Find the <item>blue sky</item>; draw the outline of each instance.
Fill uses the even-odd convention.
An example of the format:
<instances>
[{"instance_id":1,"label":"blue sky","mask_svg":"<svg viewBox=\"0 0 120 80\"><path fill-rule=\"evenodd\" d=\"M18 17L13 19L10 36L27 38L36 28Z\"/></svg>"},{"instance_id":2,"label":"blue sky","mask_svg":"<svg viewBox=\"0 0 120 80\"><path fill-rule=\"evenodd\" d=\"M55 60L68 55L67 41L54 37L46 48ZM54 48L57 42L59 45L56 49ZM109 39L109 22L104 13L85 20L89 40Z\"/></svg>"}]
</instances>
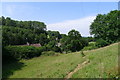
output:
<instances>
[{"instance_id":1,"label":"blue sky","mask_svg":"<svg viewBox=\"0 0 120 80\"><path fill-rule=\"evenodd\" d=\"M99 14L105 14L111 11L111 10L115 10L118 9L118 3L116 2L5 2L3 3L2 4L2 15L6 17L11 17L12 19L19 20L31 20L40 21L44 22L47 26L47 29L50 30L57 30L61 32L59 33L65 33L65 34L71 29L75 29L79 31L83 36L89 36L89 29L90 23L94 20L96 15Z\"/></svg>"}]
</instances>

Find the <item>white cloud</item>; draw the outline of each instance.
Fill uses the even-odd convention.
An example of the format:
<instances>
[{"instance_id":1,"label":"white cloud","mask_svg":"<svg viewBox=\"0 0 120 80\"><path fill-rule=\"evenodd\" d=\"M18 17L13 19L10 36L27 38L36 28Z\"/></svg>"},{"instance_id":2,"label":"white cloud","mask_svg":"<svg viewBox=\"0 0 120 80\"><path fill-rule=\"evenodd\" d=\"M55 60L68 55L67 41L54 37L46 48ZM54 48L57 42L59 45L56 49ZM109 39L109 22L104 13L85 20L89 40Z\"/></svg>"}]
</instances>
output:
<instances>
[{"instance_id":1,"label":"white cloud","mask_svg":"<svg viewBox=\"0 0 120 80\"><path fill-rule=\"evenodd\" d=\"M90 36L89 31L90 31L89 28L92 21L93 23L93 20L97 17L95 16L90 16L86 17L74 20L70 20L57 23L49 24L47 25L47 29L50 30L58 31L63 34L67 34L71 29L75 29L75 30L79 31L82 36Z\"/></svg>"}]
</instances>

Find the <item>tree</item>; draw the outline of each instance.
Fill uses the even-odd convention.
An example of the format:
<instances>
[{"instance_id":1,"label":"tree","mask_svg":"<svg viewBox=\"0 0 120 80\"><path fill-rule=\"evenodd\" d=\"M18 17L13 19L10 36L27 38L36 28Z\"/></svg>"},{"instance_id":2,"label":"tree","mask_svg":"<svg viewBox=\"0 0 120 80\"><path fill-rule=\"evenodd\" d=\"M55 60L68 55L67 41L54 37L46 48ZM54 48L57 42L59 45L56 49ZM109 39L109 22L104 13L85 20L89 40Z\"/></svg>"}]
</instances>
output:
<instances>
[{"instance_id":1,"label":"tree","mask_svg":"<svg viewBox=\"0 0 120 80\"><path fill-rule=\"evenodd\" d=\"M0 19L0 25L5 25L6 21L3 15Z\"/></svg>"},{"instance_id":2,"label":"tree","mask_svg":"<svg viewBox=\"0 0 120 80\"><path fill-rule=\"evenodd\" d=\"M59 40L61 37L60 33L57 31L49 31L51 30L47 31L48 37L50 41L52 40L59 41Z\"/></svg>"},{"instance_id":3,"label":"tree","mask_svg":"<svg viewBox=\"0 0 120 80\"><path fill-rule=\"evenodd\" d=\"M82 43L80 42L82 41L76 40L71 40L71 43L70 50L73 52L81 50L83 47Z\"/></svg>"},{"instance_id":4,"label":"tree","mask_svg":"<svg viewBox=\"0 0 120 80\"><path fill-rule=\"evenodd\" d=\"M120 11L116 10L112 11L110 13L102 15L103 14L98 14L96 18L92 24L90 26L90 33L93 34L96 39L100 39L100 38L110 43L113 43L119 40L120 38L120 20L119 15L120 17Z\"/></svg>"},{"instance_id":5,"label":"tree","mask_svg":"<svg viewBox=\"0 0 120 80\"><path fill-rule=\"evenodd\" d=\"M11 18L7 17L6 20L5 26L6 25L7 26L11 26Z\"/></svg>"},{"instance_id":6,"label":"tree","mask_svg":"<svg viewBox=\"0 0 120 80\"><path fill-rule=\"evenodd\" d=\"M39 43L43 46L45 43L46 45L48 41L47 36L46 30L46 26L43 22L33 21L19 21L13 20L10 18L9 17L5 18L3 16L1 17L0 18L0 23L1 21L0 25L2 25L3 31L2 37L3 45L19 45L26 44L28 42L32 44L33 43Z\"/></svg>"},{"instance_id":7,"label":"tree","mask_svg":"<svg viewBox=\"0 0 120 80\"><path fill-rule=\"evenodd\" d=\"M47 36L46 34L41 33L39 36L38 42L39 40L39 42L42 46L48 43Z\"/></svg>"},{"instance_id":8,"label":"tree","mask_svg":"<svg viewBox=\"0 0 120 80\"><path fill-rule=\"evenodd\" d=\"M68 36L66 36L64 35L61 40L61 50L64 51L69 52L67 51L72 51L73 52L81 50L84 46L87 46L83 43L85 43L82 39L81 34L77 31L73 29L74 30L72 30L68 32ZM86 43L87 43L87 42L86 41Z\"/></svg>"},{"instance_id":9,"label":"tree","mask_svg":"<svg viewBox=\"0 0 120 80\"><path fill-rule=\"evenodd\" d=\"M72 39L76 39L81 38L81 36L79 32L73 29L74 30L72 30L68 32L68 36Z\"/></svg>"},{"instance_id":10,"label":"tree","mask_svg":"<svg viewBox=\"0 0 120 80\"><path fill-rule=\"evenodd\" d=\"M98 47L102 47L108 45L109 43L102 39L98 39L96 42L96 46Z\"/></svg>"}]
</instances>

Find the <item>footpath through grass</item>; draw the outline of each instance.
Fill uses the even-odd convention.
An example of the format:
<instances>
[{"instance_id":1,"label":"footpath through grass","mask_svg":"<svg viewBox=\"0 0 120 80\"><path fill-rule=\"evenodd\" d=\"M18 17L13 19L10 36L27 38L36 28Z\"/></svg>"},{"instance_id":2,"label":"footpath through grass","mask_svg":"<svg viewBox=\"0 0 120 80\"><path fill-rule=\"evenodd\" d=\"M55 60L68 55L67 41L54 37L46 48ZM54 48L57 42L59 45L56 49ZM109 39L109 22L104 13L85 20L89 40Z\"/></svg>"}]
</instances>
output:
<instances>
[{"instance_id":1,"label":"footpath through grass","mask_svg":"<svg viewBox=\"0 0 120 80\"><path fill-rule=\"evenodd\" d=\"M10 69L11 66L11 70L12 69L20 66L16 64L17 65L9 64L4 66L3 69L3 77L6 78L6 77L13 78L63 78L77 66L77 64L79 64L83 62L84 62L84 60L80 54L80 51L79 53L75 52L77 53L62 54L58 56L44 56L35 58L28 60L21 60L20 62L24 64L24 66L19 69L13 71L12 74L8 75L6 74L8 74L12 71L8 69Z\"/></svg>"},{"instance_id":2,"label":"footpath through grass","mask_svg":"<svg viewBox=\"0 0 120 80\"><path fill-rule=\"evenodd\" d=\"M111 78L116 77L116 76L118 73L118 43L114 43L116 44L113 44L109 46L101 48L99 48L94 50L88 51L85 52L86 55L87 53L86 59L89 59L90 60L90 64L88 65L87 65L74 74L73 74L72 78Z\"/></svg>"},{"instance_id":3,"label":"footpath through grass","mask_svg":"<svg viewBox=\"0 0 120 80\"><path fill-rule=\"evenodd\" d=\"M117 73L118 63L118 43L116 43L106 47L93 50L88 51L84 51L85 56L84 59L80 53L81 52L70 53L66 54L62 54L58 56L44 56L38 57L28 60L21 60L18 65L18 63L15 64L15 63L8 64L3 66L3 78L64 78L67 74L71 72L76 68L78 64L81 64L88 59L90 60L90 62L89 64L85 64L87 65L72 75L72 78L98 78L102 77L103 78L112 77L116 76L118 72Z\"/></svg>"}]
</instances>

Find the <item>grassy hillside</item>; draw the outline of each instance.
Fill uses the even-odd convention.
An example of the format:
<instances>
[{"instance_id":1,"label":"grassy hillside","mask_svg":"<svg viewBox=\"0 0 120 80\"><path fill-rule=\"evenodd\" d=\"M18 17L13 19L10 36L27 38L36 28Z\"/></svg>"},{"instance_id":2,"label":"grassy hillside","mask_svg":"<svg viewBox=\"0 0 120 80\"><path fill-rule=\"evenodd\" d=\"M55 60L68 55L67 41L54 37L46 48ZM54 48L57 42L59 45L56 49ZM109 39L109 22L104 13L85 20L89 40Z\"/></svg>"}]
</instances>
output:
<instances>
[{"instance_id":1,"label":"grassy hillside","mask_svg":"<svg viewBox=\"0 0 120 80\"><path fill-rule=\"evenodd\" d=\"M95 49L97 50L86 51L87 57L86 55L86 59L89 59L90 60L90 64L87 65L74 74L73 75L72 77L75 78L103 78L116 77L116 76L118 73L118 43L114 43L116 44L113 44L109 46L103 48Z\"/></svg>"},{"instance_id":2,"label":"grassy hillside","mask_svg":"<svg viewBox=\"0 0 120 80\"><path fill-rule=\"evenodd\" d=\"M47 78L45 77L50 78L48 77L54 78L52 77L56 78L60 77L61 78L65 77L67 74L75 68L77 64L82 63L84 60L79 53L74 53L70 54L62 54L58 56L44 56L35 58L28 60L24 60L20 61L21 62L16 64L16 66L14 63L8 64L4 66L3 67L3 77L16 78L37 78L35 77L40 78ZM20 68L18 64L22 64L22 66L20 65L21 66ZM14 69L15 68L17 69Z\"/></svg>"},{"instance_id":3,"label":"grassy hillside","mask_svg":"<svg viewBox=\"0 0 120 80\"><path fill-rule=\"evenodd\" d=\"M117 75L118 55L118 43L116 43L109 46L93 50L88 51L84 51L85 57L82 57L81 53L79 52L72 53L66 54L62 54L58 56L44 56L38 57L28 60L21 60L20 62L12 63L4 65L3 66L3 78L7 78L5 77L12 78L64 78L66 76L77 67L78 64L82 64L85 61L89 59L90 60L89 64L87 64L71 76L74 78L91 78L110 77L114 77L114 75Z\"/></svg>"}]
</instances>

